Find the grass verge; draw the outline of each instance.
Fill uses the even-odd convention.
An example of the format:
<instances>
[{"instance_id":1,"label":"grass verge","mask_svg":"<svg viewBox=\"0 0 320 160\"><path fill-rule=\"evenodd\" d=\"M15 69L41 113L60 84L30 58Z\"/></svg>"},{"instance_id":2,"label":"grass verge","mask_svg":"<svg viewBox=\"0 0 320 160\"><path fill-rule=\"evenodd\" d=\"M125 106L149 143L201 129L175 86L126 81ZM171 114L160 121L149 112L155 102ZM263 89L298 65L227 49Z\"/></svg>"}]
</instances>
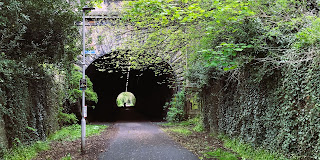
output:
<instances>
[{"instance_id":1,"label":"grass verge","mask_svg":"<svg viewBox=\"0 0 320 160\"><path fill-rule=\"evenodd\" d=\"M173 132L185 135L186 136L193 134L191 133L193 132L188 129L183 127L174 127L172 128L168 128L162 129L166 132L169 132L167 131L171 132L170 131Z\"/></svg>"},{"instance_id":2,"label":"grass verge","mask_svg":"<svg viewBox=\"0 0 320 160\"><path fill-rule=\"evenodd\" d=\"M236 160L240 159L244 160L248 159L253 160L295 160L300 159L295 157L291 158L286 157L286 155L279 153L272 152L268 150L260 148L253 148L250 144L244 143L239 139L232 139L226 136L222 135L215 135L205 132L200 118L194 118L178 123L166 123L162 124L164 131L170 133L174 132L178 135L172 134L179 142L183 141L192 141L192 143L185 142L184 145L191 149L198 148L196 149L199 159L210 160L208 159L231 160ZM219 140L221 145L216 145ZM206 142L211 139L210 143ZM203 143L201 145L195 143ZM205 137L213 137L211 138L207 138Z\"/></svg>"},{"instance_id":3,"label":"grass verge","mask_svg":"<svg viewBox=\"0 0 320 160\"><path fill-rule=\"evenodd\" d=\"M279 153L271 152L271 151L260 148L255 148L253 147L249 144L242 142L238 139L231 139L228 137L223 135L219 135L218 138L222 140L224 142L224 146L227 148L229 148L235 152L237 152L243 160L244 159L264 160L295 160L299 159L298 157L288 158L284 155Z\"/></svg>"},{"instance_id":4,"label":"grass verge","mask_svg":"<svg viewBox=\"0 0 320 160\"><path fill-rule=\"evenodd\" d=\"M31 159L36 156L38 152L42 151L47 150L51 147L49 147L49 142L38 141L30 145L26 146L21 146L15 147L9 150L5 151L3 158L5 160L24 160Z\"/></svg>"},{"instance_id":5,"label":"grass verge","mask_svg":"<svg viewBox=\"0 0 320 160\"><path fill-rule=\"evenodd\" d=\"M201 119L199 117L195 117L195 118L188 119L188 120L177 123L171 122L166 123L162 124L162 126L171 127L181 126L186 127L196 132L200 132L204 131L204 129Z\"/></svg>"},{"instance_id":6,"label":"grass verge","mask_svg":"<svg viewBox=\"0 0 320 160\"><path fill-rule=\"evenodd\" d=\"M64 127L56 132L54 134L50 135L48 139L51 141L71 141L77 139L81 137L81 126L77 124L76 125L72 125L70 126ZM100 134L107 126L103 125L86 125L86 137L87 137Z\"/></svg>"},{"instance_id":7,"label":"grass verge","mask_svg":"<svg viewBox=\"0 0 320 160\"><path fill-rule=\"evenodd\" d=\"M213 159L226 160L237 160L239 159L239 155L223 150L219 148L220 149L217 149L213 151L207 152L203 155L205 155L205 158L211 159L215 158Z\"/></svg>"},{"instance_id":8,"label":"grass verge","mask_svg":"<svg viewBox=\"0 0 320 160\"><path fill-rule=\"evenodd\" d=\"M50 143L53 141L71 141L77 139L81 137L81 126L79 125L73 125L65 127L55 132L54 134L50 135L47 141L38 141L30 145L21 145L5 151L3 157L4 160L29 160L37 156L37 153L50 149ZM94 135L98 135L108 127L104 125L87 125L86 128L86 137L92 136ZM68 157L65 158L68 159Z\"/></svg>"}]
</instances>

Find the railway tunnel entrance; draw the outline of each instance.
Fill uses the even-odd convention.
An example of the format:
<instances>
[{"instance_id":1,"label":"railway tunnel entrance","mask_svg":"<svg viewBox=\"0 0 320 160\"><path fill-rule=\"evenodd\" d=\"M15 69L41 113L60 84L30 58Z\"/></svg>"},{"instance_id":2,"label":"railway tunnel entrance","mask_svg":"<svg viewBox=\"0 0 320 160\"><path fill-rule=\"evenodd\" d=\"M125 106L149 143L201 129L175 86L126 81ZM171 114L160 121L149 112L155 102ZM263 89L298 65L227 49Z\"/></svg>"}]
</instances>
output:
<instances>
[{"instance_id":1,"label":"railway tunnel entrance","mask_svg":"<svg viewBox=\"0 0 320 160\"><path fill-rule=\"evenodd\" d=\"M128 121L145 120L158 121L162 120L166 114L166 111L162 107L172 98L174 91L170 85L172 85L171 81L174 76L170 65L164 62L154 65L145 66L143 69L130 69L129 75L127 91L132 93L135 97L135 105L128 107L118 107L116 99L117 100L119 94L126 91L126 85L128 73L127 66L119 67L119 63L128 64L120 59L111 58L108 54L97 59L87 67L86 73L93 83L93 90L97 93L99 101L94 108L88 106L88 121L92 122L97 121L103 122L112 121L119 121L124 120ZM171 72L157 74L155 70L153 70L159 66Z\"/></svg>"}]
</instances>

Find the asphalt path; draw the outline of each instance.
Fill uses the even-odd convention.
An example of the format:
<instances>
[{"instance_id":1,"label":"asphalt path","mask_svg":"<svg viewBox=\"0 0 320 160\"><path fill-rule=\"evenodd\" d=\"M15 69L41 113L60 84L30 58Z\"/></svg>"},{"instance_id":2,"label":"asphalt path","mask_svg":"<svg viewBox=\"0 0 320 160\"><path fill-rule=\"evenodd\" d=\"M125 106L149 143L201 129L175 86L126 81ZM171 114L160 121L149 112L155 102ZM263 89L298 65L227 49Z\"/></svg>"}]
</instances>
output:
<instances>
[{"instance_id":1,"label":"asphalt path","mask_svg":"<svg viewBox=\"0 0 320 160\"><path fill-rule=\"evenodd\" d=\"M111 141L106 152L101 153L99 157L100 160L199 160L193 153L182 147L174 141L156 125L150 122L145 122L141 121L139 122L117 122L114 126L118 128L118 132L114 139Z\"/></svg>"}]
</instances>

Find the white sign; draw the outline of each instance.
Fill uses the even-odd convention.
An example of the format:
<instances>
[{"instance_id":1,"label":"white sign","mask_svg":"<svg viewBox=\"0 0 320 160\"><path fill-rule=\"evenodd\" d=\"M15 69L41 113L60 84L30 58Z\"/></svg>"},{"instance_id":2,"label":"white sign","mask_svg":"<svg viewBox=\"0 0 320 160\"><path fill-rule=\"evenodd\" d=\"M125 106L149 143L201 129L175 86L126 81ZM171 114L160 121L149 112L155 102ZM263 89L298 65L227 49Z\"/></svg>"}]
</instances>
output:
<instances>
[{"instance_id":1,"label":"white sign","mask_svg":"<svg viewBox=\"0 0 320 160\"><path fill-rule=\"evenodd\" d=\"M85 104L83 114L84 118L88 117L87 116L87 106Z\"/></svg>"}]
</instances>

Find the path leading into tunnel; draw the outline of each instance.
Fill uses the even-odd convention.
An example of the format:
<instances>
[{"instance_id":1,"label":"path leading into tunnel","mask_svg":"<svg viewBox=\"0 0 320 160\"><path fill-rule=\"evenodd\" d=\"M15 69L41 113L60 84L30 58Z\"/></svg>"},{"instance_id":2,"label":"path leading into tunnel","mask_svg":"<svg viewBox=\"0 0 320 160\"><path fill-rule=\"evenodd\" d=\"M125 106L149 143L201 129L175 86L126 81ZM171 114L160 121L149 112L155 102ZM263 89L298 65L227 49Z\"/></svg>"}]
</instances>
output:
<instances>
[{"instance_id":1,"label":"path leading into tunnel","mask_svg":"<svg viewBox=\"0 0 320 160\"><path fill-rule=\"evenodd\" d=\"M114 139L111 142L106 152L102 153L99 158L101 160L198 160L198 158L192 153L175 142L168 136L157 126L151 122L145 121L130 122L126 121L120 121L114 125L118 128L118 132Z\"/></svg>"}]
</instances>

